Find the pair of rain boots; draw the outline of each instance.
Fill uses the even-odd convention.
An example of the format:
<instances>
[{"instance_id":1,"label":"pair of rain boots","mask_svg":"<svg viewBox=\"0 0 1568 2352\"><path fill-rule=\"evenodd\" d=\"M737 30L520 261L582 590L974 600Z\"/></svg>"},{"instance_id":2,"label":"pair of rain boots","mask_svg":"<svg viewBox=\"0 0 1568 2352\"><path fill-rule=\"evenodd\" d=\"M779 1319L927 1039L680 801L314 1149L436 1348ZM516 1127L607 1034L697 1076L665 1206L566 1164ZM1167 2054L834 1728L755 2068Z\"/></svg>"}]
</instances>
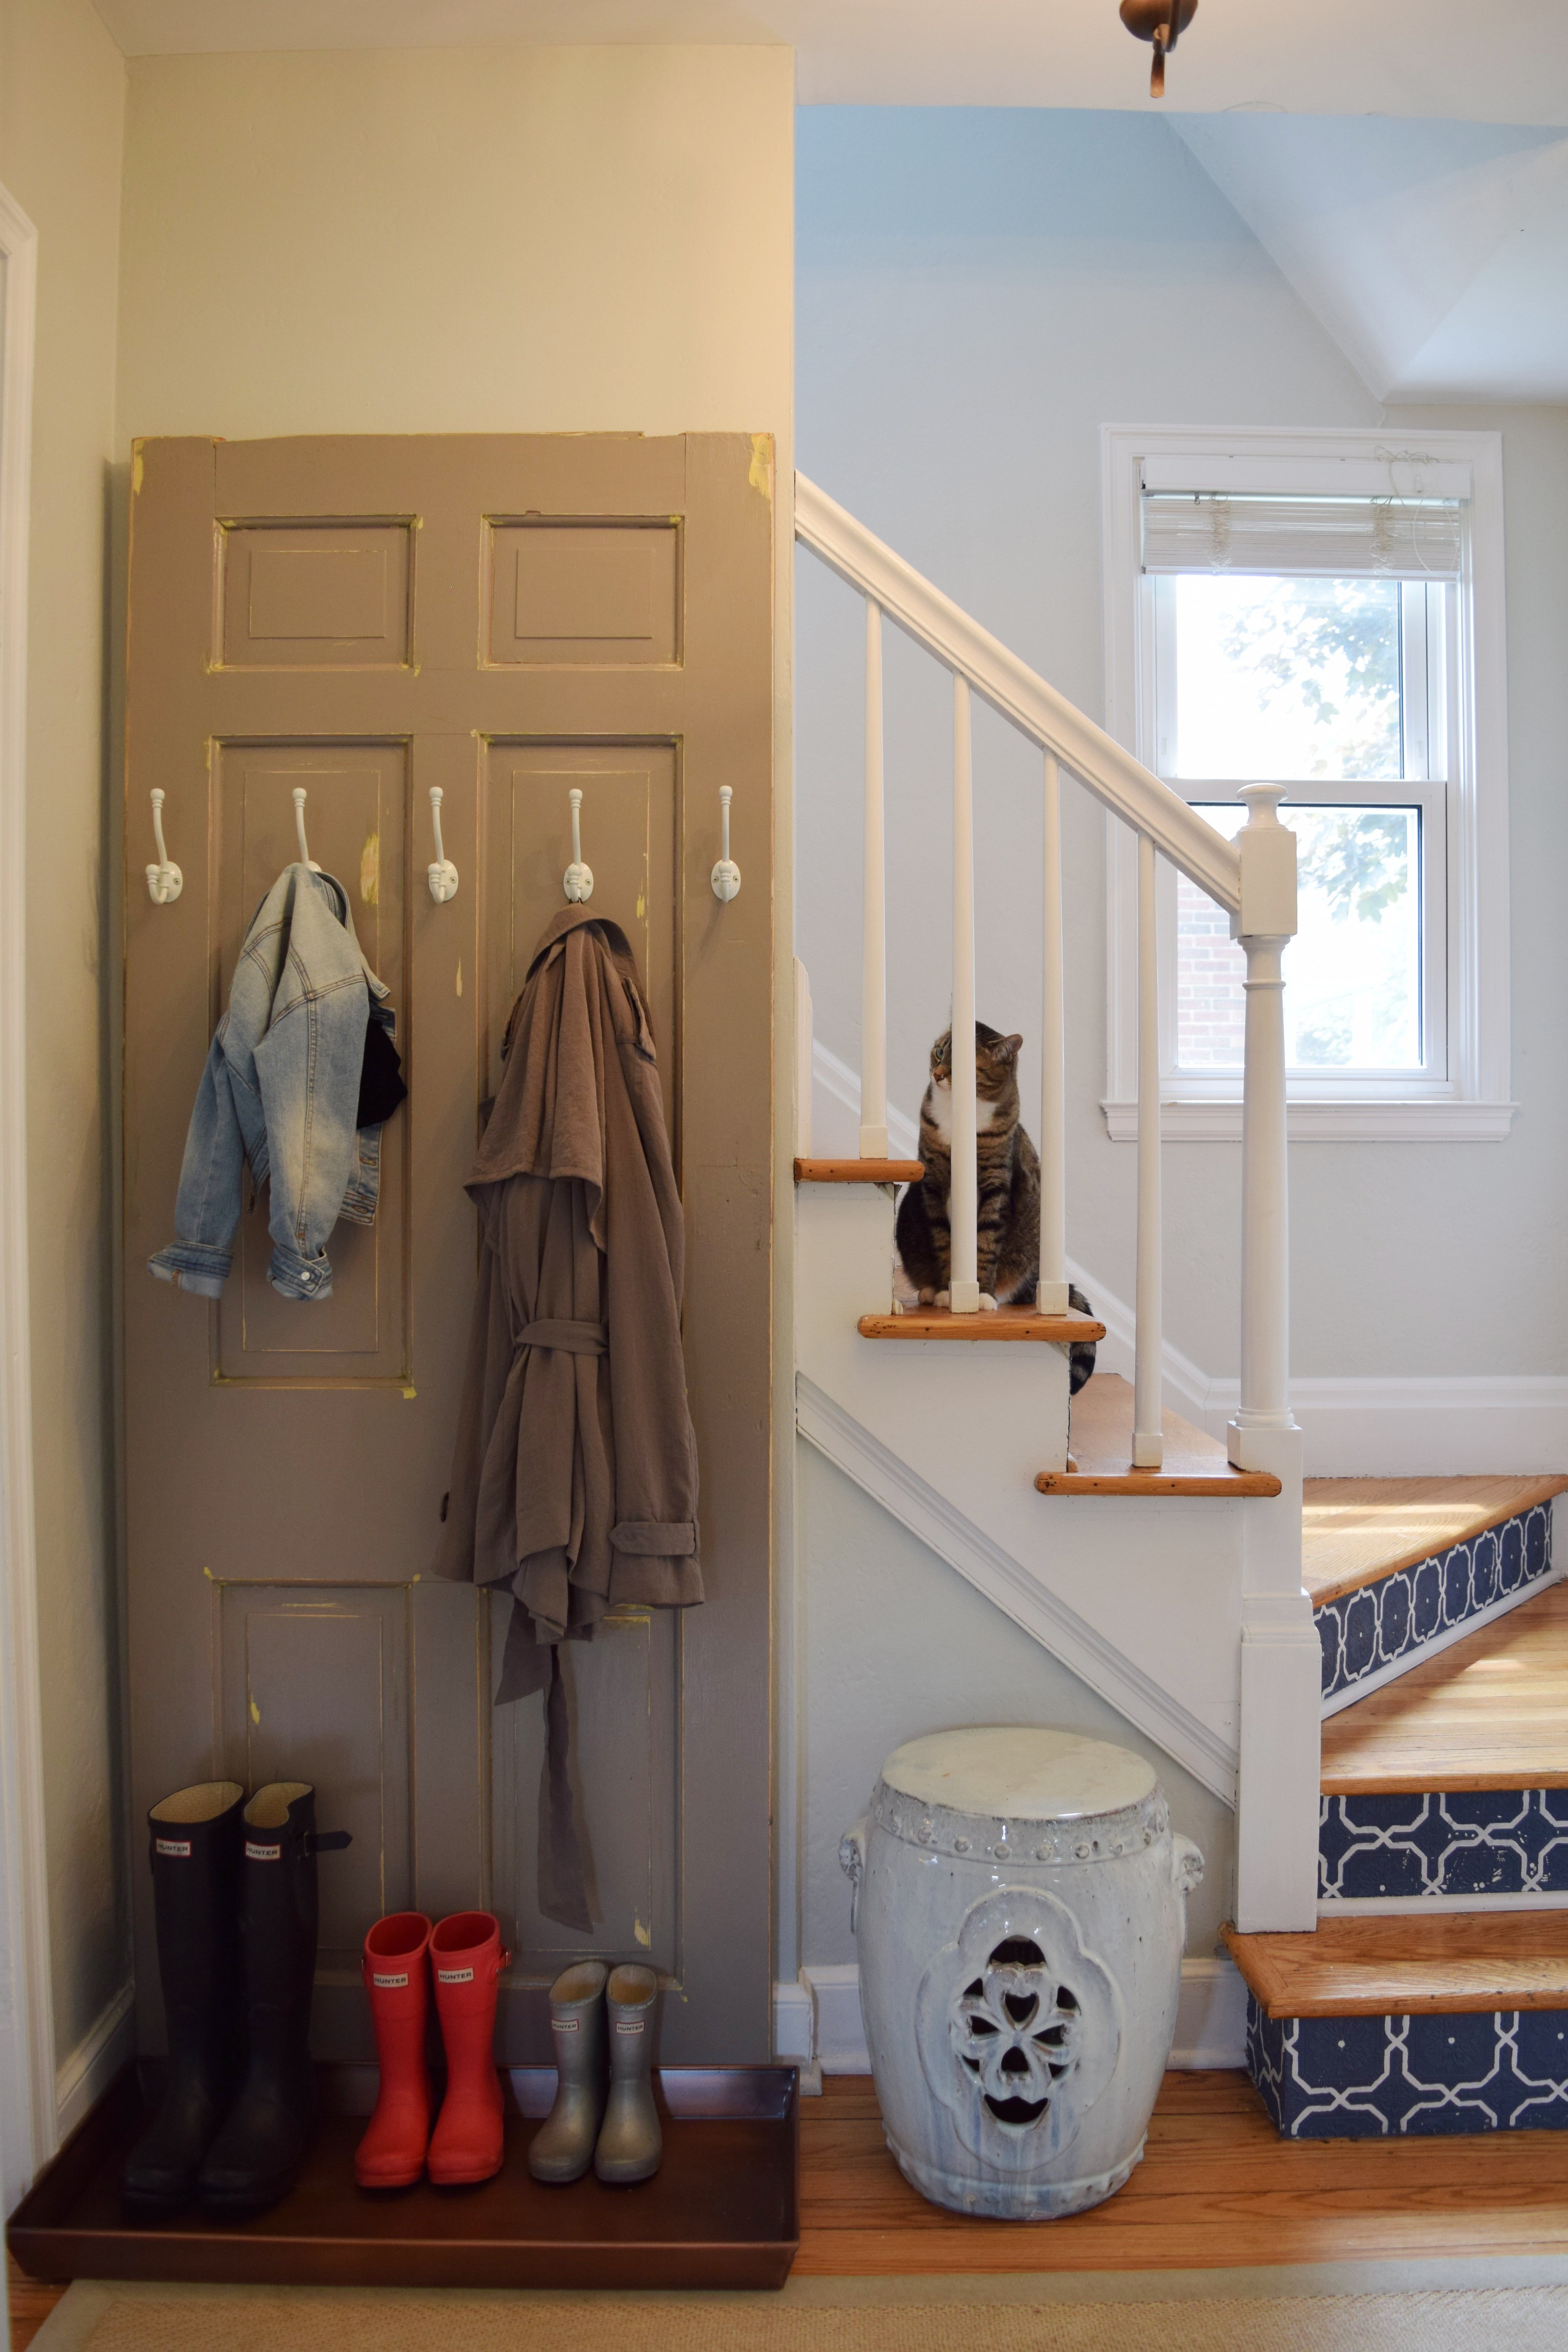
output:
<instances>
[{"instance_id":1,"label":"pair of rain boots","mask_svg":"<svg viewBox=\"0 0 1568 2352\"><path fill-rule=\"evenodd\" d=\"M149 1813L157 1947L168 2043L168 2066L161 2105L123 2166L122 2193L129 2210L153 2219L197 2200L209 2210L236 2213L260 2210L282 2198L296 2181L314 2117L309 2032L318 1936L317 1853L348 1845L348 1833L316 1832L313 1787L302 1781L269 1783L247 1801L240 1783L215 1781L185 1788L160 1801Z\"/></svg>"},{"instance_id":2,"label":"pair of rain boots","mask_svg":"<svg viewBox=\"0 0 1568 2352\"><path fill-rule=\"evenodd\" d=\"M661 2129L652 2091L652 2032L658 1981L652 1969L625 1965L608 1971L602 1962L585 1960L566 1970L551 1988L551 2011L558 2088L549 2116L530 2145L527 2162L534 2179L562 2185L581 2179L591 2164L602 2183L627 2186L647 2179L658 2169L662 2149ZM608 2083L605 2079L605 2041L608 2044Z\"/></svg>"},{"instance_id":3,"label":"pair of rain boots","mask_svg":"<svg viewBox=\"0 0 1568 2352\"><path fill-rule=\"evenodd\" d=\"M495 1917L483 1911L453 1914L436 1925L417 1912L391 1915L377 1922L366 1937L362 1966L377 2042L380 2084L375 2108L355 2156L355 2180L365 2189L408 2188L426 2175L436 2186L472 2185L499 2172L503 2159L503 2099L492 2050L500 1978L509 1960ZM433 2093L426 2050L432 1980L447 2063L446 2092L432 2132Z\"/></svg>"}]
</instances>

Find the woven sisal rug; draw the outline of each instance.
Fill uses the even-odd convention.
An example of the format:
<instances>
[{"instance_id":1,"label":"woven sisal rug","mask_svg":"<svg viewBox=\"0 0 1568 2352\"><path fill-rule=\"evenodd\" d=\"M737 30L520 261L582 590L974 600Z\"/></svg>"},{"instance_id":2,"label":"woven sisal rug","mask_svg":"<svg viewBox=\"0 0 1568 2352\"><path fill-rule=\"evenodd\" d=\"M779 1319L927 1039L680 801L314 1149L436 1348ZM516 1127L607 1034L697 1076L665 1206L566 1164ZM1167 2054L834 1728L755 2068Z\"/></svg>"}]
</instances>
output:
<instances>
[{"instance_id":1,"label":"woven sisal rug","mask_svg":"<svg viewBox=\"0 0 1568 2352\"><path fill-rule=\"evenodd\" d=\"M903 2282L904 2300L873 2302L833 2294L843 2283L814 2279L805 2296L788 2287L780 2297L567 2295L356 2290L164 2288L78 2284L35 2338L36 2352L1563 2352L1568 2344L1568 2287L1550 2286L1310 2296L1187 2297L1178 2301L994 2301L976 2279L974 2302L955 2299L954 2282L942 2281L942 2299L921 2302L919 2282Z\"/></svg>"}]
</instances>

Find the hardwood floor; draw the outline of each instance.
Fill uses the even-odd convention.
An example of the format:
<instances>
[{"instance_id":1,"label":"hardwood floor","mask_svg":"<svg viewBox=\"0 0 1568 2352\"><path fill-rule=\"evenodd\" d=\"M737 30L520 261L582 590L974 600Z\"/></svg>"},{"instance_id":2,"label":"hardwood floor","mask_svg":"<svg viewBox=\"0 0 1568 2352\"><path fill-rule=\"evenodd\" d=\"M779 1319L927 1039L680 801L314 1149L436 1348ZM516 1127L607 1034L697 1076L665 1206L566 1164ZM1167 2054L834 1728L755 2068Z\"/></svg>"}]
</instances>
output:
<instances>
[{"instance_id":1,"label":"hardwood floor","mask_svg":"<svg viewBox=\"0 0 1568 2352\"><path fill-rule=\"evenodd\" d=\"M802 2242L795 2274L842 2277L1212 2268L1353 2261L1568 2252L1568 2134L1520 2132L1489 2138L1483 2151L1464 2138L1294 2143L1280 2140L1242 2073L1168 2074L1152 2122L1147 2155L1121 2193L1087 2214L1050 2223L1008 2223L963 2218L930 2204L904 2182L888 2151L869 2077L828 2077L823 2098L805 2101L802 2113ZM12 2268L12 2352L21 2352L62 2291L25 2281Z\"/></svg>"},{"instance_id":2,"label":"hardwood floor","mask_svg":"<svg viewBox=\"0 0 1568 2352\"><path fill-rule=\"evenodd\" d=\"M1316 1934L1240 1934L1227 1927L1223 1937L1243 1976L1270 2017L1543 2010L1568 2010L1568 1912L1490 1912L1320 1919Z\"/></svg>"},{"instance_id":3,"label":"hardwood floor","mask_svg":"<svg viewBox=\"0 0 1568 2352\"><path fill-rule=\"evenodd\" d=\"M1568 1787L1568 1730L1563 1698L1568 1678L1568 1585L1558 1584L1323 1722L1321 1783L1325 1793Z\"/></svg>"},{"instance_id":4,"label":"hardwood floor","mask_svg":"<svg viewBox=\"0 0 1568 2352\"><path fill-rule=\"evenodd\" d=\"M66 2291L63 2286L40 2284L28 2279L7 2255L7 2276L9 2305L11 2352L26 2352L44 2323Z\"/></svg>"},{"instance_id":5,"label":"hardwood floor","mask_svg":"<svg viewBox=\"0 0 1568 2352\"><path fill-rule=\"evenodd\" d=\"M929 2204L904 2182L886 2149L869 2078L828 2077L824 2098L803 2108L803 2237L795 2274L838 2275L1171 2269L1568 2252L1568 2135L1548 2132L1498 2135L1481 2149L1466 2138L1342 2142L1282 2142L1244 2074L1168 2074L1152 2122L1147 2155L1122 2192L1080 2217L1040 2224L970 2221Z\"/></svg>"},{"instance_id":6,"label":"hardwood floor","mask_svg":"<svg viewBox=\"0 0 1568 2352\"><path fill-rule=\"evenodd\" d=\"M1317 1607L1460 1541L1568 1488L1568 1475L1518 1476L1474 1475L1412 1478L1311 1479L1304 1486L1303 1581Z\"/></svg>"}]
</instances>

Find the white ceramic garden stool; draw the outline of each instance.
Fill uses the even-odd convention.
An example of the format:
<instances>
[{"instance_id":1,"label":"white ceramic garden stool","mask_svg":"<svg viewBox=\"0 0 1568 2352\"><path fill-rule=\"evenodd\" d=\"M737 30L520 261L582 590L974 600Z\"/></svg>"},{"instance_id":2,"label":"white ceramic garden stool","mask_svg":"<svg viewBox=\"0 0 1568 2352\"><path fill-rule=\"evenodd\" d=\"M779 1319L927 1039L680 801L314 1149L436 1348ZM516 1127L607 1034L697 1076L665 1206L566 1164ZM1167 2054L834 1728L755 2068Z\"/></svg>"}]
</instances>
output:
<instances>
[{"instance_id":1,"label":"white ceramic garden stool","mask_svg":"<svg viewBox=\"0 0 1568 2352\"><path fill-rule=\"evenodd\" d=\"M1049 2219L1089 2208L1121 2187L1139 2160L1176 2024L1186 1894L1201 1881L1204 1857L1189 1838L1172 1834L1166 1801L1152 1766L1134 1753L1064 1731L1004 1725L940 1732L904 1744L885 1763L868 1812L843 1838L839 1858L853 1882L860 1990L874 2078L889 2145L906 2178L931 2200L959 2210L1008 2219Z\"/></svg>"}]
</instances>

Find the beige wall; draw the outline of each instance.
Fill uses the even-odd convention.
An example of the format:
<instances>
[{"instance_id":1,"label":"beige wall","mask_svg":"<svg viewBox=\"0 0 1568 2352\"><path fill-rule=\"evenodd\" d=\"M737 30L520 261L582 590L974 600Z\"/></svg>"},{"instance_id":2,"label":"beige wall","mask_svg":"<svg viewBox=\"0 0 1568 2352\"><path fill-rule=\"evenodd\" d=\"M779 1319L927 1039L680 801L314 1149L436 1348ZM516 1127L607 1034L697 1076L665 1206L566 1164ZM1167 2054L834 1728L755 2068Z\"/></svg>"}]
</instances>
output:
<instances>
[{"instance_id":1,"label":"beige wall","mask_svg":"<svg viewBox=\"0 0 1568 2352\"><path fill-rule=\"evenodd\" d=\"M142 434L531 430L787 429L791 394L793 60L787 50L605 47L219 56L136 59L131 68L119 415L121 441Z\"/></svg>"},{"instance_id":2,"label":"beige wall","mask_svg":"<svg viewBox=\"0 0 1568 2352\"><path fill-rule=\"evenodd\" d=\"M111 1295L110 1074L104 732L107 480L113 450L117 277L125 67L89 0L5 0L0 9L0 180L38 228L38 307L33 437L28 693L27 1025L33 1389L45 1777L57 2058L68 2063L124 1978L123 1856L118 1805L117 1657L110 1432Z\"/></svg>"}]
</instances>

